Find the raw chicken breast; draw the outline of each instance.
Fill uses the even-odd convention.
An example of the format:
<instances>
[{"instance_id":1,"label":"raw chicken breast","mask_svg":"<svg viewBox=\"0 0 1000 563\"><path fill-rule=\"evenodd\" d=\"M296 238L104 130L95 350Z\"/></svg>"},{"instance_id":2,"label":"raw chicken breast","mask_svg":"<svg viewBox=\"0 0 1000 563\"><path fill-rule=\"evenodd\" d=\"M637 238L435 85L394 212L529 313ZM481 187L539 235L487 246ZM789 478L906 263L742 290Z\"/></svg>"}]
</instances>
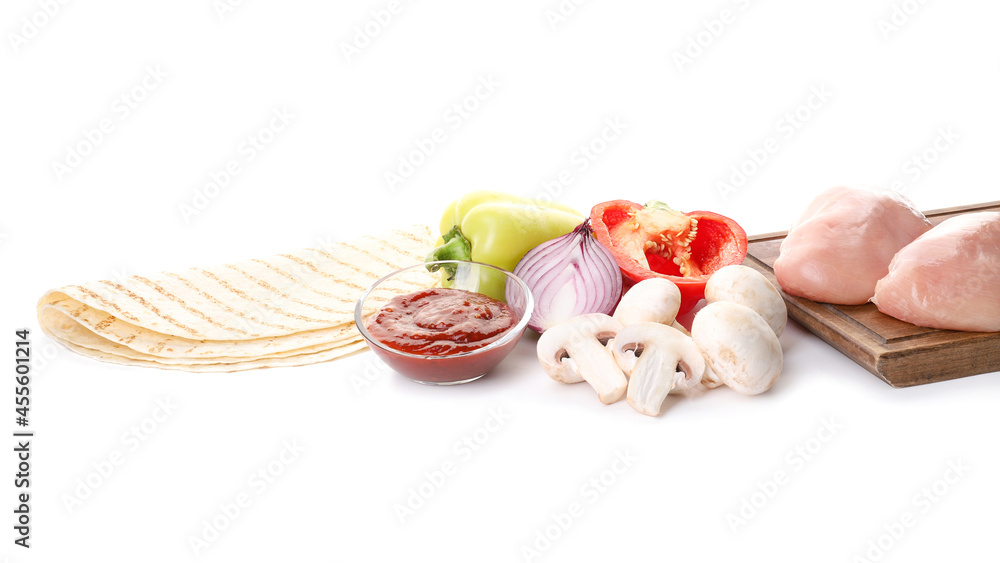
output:
<instances>
[{"instance_id":1,"label":"raw chicken breast","mask_svg":"<svg viewBox=\"0 0 1000 563\"><path fill-rule=\"evenodd\" d=\"M878 282L873 300L883 313L920 326L956 330L993 332L1000 331L1000 212L981 212L957 216L946 220L901 250L891 261L888 275Z\"/></svg>"},{"instance_id":2,"label":"raw chicken breast","mask_svg":"<svg viewBox=\"0 0 1000 563\"><path fill-rule=\"evenodd\" d=\"M776 277L785 293L821 302L850 305L865 304L875 293L876 282L887 274L890 260L903 247L931 228L931 223L904 197L894 191L874 188L841 186L826 190L813 200L781 244L780 255L773 266Z\"/></svg>"}]
</instances>

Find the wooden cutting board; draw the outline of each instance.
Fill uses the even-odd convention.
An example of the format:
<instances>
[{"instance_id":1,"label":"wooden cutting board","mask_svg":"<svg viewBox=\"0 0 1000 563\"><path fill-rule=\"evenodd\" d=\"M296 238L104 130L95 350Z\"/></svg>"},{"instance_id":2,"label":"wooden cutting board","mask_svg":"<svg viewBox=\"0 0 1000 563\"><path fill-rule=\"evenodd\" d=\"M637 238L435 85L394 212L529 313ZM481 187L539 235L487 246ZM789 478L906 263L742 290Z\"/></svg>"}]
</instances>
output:
<instances>
[{"instance_id":1,"label":"wooden cutting board","mask_svg":"<svg viewBox=\"0 0 1000 563\"><path fill-rule=\"evenodd\" d=\"M781 293L789 309L787 315L893 387L899 388L947 380L1000 370L1000 333L974 333L923 328L884 315L871 303L858 306L830 305ZM761 272L781 291L773 272L773 264L779 254L779 247L787 232L751 236L744 264ZM935 225L952 216L978 211L1000 211L1000 201L932 211L925 214Z\"/></svg>"}]
</instances>

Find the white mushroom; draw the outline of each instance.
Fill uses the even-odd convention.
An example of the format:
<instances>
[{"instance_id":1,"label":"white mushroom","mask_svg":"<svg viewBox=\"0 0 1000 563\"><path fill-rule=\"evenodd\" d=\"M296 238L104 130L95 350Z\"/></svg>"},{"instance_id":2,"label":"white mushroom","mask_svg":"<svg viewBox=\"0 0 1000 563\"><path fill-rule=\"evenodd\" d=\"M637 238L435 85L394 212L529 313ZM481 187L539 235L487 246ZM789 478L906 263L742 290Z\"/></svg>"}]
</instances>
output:
<instances>
[{"instance_id":1,"label":"white mushroom","mask_svg":"<svg viewBox=\"0 0 1000 563\"><path fill-rule=\"evenodd\" d=\"M638 282L624 294L614 312L614 318L624 326L628 326L640 322L653 322L668 325L674 322L680 307L681 297L678 287L671 281L661 278L651 278Z\"/></svg>"},{"instance_id":2,"label":"white mushroom","mask_svg":"<svg viewBox=\"0 0 1000 563\"><path fill-rule=\"evenodd\" d=\"M700 386L705 389L713 389L723 385L722 380L715 374L710 365L707 362Z\"/></svg>"},{"instance_id":3,"label":"white mushroom","mask_svg":"<svg viewBox=\"0 0 1000 563\"><path fill-rule=\"evenodd\" d=\"M722 301L737 303L749 307L760 315L772 329L776 336L781 336L787 321L787 309L785 303L777 289L759 272L752 268L740 265L731 265L722 268L713 273L706 285L705 298L709 304Z\"/></svg>"},{"instance_id":4,"label":"white mushroom","mask_svg":"<svg viewBox=\"0 0 1000 563\"><path fill-rule=\"evenodd\" d=\"M674 320L669 326L680 332L686 336L691 337L690 331L676 320Z\"/></svg>"},{"instance_id":5,"label":"white mushroom","mask_svg":"<svg viewBox=\"0 0 1000 563\"><path fill-rule=\"evenodd\" d=\"M775 333L764 319L751 308L736 303L722 301L708 304L695 317L692 327L692 338L704 357L706 363L711 372L704 386L711 387L714 382L720 381L740 393L748 395L759 394L769 389L780 375L783 361L781 346Z\"/></svg>"},{"instance_id":6,"label":"white mushroom","mask_svg":"<svg viewBox=\"0 0 1000 563\"><path fill-rule=\"evenodd\" d=\"M566 383L588 382L594 389L603 403L610 404L620 400L625 394L628 383L626 376L616 362L610 348L611 341L623 328L619 322L605 314L588 314L578 316L547 329L540 337L537 344L537 354L544 371L554 380Z\"/></svg>"},{"instance_id":7,"label":"white mushroom","mask_svg":"<svg viewBox=\"0 0 1000 563\"><path fill-rule=\"evenodd\" d=\"M666 396L672 391L682 392L696 388L701 380L705 367L705 361L691 338L668 326L653 322L642 322L625 326L614 340L614 351L616 358L628 358L622 367L629 372L627 403L640 413L657 417Z\"/></svg>"}]
</instances>

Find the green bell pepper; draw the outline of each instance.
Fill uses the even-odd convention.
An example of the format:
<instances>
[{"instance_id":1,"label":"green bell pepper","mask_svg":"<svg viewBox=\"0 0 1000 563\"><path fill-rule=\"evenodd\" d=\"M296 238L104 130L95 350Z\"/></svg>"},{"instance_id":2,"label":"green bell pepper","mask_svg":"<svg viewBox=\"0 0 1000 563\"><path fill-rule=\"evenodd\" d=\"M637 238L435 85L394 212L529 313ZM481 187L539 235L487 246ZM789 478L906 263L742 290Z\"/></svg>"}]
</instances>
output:
<instances>
[{"instance_id":1,"label":"green bell pepper","mask_svg":"<svg viewBox=\"0 0 1000 563\"><path fill-rule=\"evenodd\" d=\"M457 260L481 262L511 271L528 251L542 243L570 232L586 218L572 208L559 203L525 198L493 191L476 191L465 195L449 204L442 217L440 226L442 235L437 248L428 255L427 261L442 260ZM504 280L496 276L482 276L479 292L504 301ZM446 270L446 277L442 280L446 288L453 273Z\"/></svg>"}]
</instances>

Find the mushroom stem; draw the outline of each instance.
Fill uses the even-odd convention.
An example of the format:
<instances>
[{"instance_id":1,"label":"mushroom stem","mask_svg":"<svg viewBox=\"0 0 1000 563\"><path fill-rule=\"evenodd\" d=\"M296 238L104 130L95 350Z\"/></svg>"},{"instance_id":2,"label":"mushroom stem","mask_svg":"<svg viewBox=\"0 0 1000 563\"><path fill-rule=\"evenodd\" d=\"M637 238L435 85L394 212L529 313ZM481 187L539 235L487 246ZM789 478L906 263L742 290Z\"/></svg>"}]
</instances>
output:
<instances>
[{"instance_id":1,"label":"mushroom stem","mask_svg":"<svg viewBox=\"0 0 1000 563\"><path fill-rule=\"evenodd\" d=\"M608 315L598 314L586 314L547 329L538 340L537 352L542 367L551 378L564 383L574 383L585 381L593 387L603 403L609 404L619 401L626 393L628 382L626 376L616 362L610 347L615 337L622 328L620 324Z\"/></svg>"},{"instance_id":2,"label":"mushroom stem","mask_svg":"<svg viewBox=\"0 0 1000 563\"><path fill-rule=\"evenodd\" d=\"M704 360L691 338L668 326L653 322L642 322L625 327L615 340L615 354L618 359L627 358L624 368L630 372L627 394L628 404L642 414L657 416L666 397L672 391L686 391L694 389L700 383L705 367ZM630 354L634 359L634 364L628 359Z\"/></svg>"}]
</instances>

